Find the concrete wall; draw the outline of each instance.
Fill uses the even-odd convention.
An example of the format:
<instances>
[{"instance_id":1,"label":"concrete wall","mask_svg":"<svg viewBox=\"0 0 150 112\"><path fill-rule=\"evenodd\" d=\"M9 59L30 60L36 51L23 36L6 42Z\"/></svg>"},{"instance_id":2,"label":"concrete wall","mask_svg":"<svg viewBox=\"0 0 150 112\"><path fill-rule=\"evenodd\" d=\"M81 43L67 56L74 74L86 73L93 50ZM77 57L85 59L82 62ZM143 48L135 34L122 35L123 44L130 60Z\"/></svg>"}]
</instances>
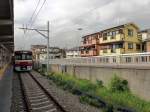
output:
<instances>
[{"instance_id":1,"label":"concrete wall","mask_svg":"<svg viewBox=\"0 0 150 112\"><path fill-rule=\"evenodd\" d=\"M69 74L73 75L78 78L83 79L87 79L93 81L91 82L95 82L97 80L102 80L105 86L109 86L108 85L110 81L110 80L114 75L115 74L120 77L124 79L128 80L129 85L130 89L134 94L139 96L144 99L150 101L150 69L139 69L133 68L135 69L128 67L130 68L123 68L115 67L117 68L106 67L92 66L88 66L70 65L63 65L63 67L59 65L51 65L51 70L54 72L67 72Z\"/></svg>"}]
</instances>

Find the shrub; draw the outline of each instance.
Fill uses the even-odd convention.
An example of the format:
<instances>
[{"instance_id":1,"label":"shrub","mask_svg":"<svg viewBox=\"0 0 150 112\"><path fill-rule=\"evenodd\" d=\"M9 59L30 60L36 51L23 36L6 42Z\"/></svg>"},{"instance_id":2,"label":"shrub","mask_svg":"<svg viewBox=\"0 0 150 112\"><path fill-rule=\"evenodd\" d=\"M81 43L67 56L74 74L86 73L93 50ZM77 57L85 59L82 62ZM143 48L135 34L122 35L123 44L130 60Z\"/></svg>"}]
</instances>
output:
<instances>
[{"instance_id":1,"label":"shrub","mask_svg":"<svg viewBox=\"0 0 150 112\"><path fill-rule=\"evenodd\" d=\"M99 80L96 80L96 84L100 87L105 87L103 85L103 81Z\"/></svg>"},{"instance_id":2,"label":"shrub","mask_svg":"<svg viewBox=\"0 0 150 112\"><path fill-rule=\"evenodd\" d=\"M89 104L96 107L100 108L101 106L99 102L95 99L93 99L87 96L80 96L80 102L83 103Z\"/></svg>"},{"instance_id":3,"label":"shrub","mask_svg":"<svg viewBox=\"0 0 150 112\"><path fill-rule=\"evenodd\" d=\"M110 90L114 92L119 91L128 91L129 90L128 85L128 84L127 80L123 80L119 78L119 77L115 75L111 80L110 85Z\"/></svg>"},{"instance_id":4,"label":"shrub","mask_svg":"<svg viewBox=\"0 0 150 112\"><path fill-rule=\"evenodd\" d=\"M73 94L80 95L80 100L82 103L86 103L97 107L106 107L105 110L103 111L108 112L112 112L112 110L118 109L115 107L126 107L130 109L130 108L135 110L138 112L150 112L150 102L145 102L147 101L142 100L131 93L128 88L128 82L125 80L123 80L116 76L114 76L111 80L109 87L109 89L105 87L100 87L103 85L102 82L103 81L97 81L97 84L94 84L87 80L79 79L76 78L72 76L67 75L67 74L52 73L47 77L50 79L59 86L66 90L67 90L73 93ZM102 101L104 101L104 105L103 103ZM105 105L106 103L106 106Z\"/></svg>"}]
</instances>

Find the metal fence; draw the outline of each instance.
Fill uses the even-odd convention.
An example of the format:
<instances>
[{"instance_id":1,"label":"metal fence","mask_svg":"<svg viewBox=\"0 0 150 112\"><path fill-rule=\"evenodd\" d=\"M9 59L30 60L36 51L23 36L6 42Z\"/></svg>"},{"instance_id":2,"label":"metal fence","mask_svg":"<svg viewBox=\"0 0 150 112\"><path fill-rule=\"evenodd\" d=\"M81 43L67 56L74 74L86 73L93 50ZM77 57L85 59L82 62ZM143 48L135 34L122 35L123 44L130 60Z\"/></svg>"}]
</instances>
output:
<instances>
[{"instance_id":1,"label":"metal fence","mask_svg":"<svg viewBox=\"0 0 150 112\"><path fill-rule=\"evenodd\" d=\"M83 65L81 64L86 65L84 64L88 65L93 64L97 65L102 64L150 64L150 52L145 52L147 53L132 53L128 54L112 55L101 56L87 57L83 57L73 58L57 59L53 59L49 60L49 63L52 64L73 65ZM40 60L40 63L45 64L48 62Z\"/></svg>"}]
</instances>

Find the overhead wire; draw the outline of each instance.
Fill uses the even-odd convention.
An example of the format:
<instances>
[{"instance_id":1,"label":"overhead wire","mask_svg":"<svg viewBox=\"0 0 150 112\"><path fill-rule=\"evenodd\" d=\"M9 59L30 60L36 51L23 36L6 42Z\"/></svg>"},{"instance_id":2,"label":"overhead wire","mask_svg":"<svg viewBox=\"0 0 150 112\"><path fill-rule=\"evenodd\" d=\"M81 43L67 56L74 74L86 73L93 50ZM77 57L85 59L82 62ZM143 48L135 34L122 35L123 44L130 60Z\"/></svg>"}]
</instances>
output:
<instances>
[{"instance_id":1,"label":"overhead wire","mask_svg":"<svg viewBox=\"0 0 150 112\"><path fill-rule=\"evenodd\" d=\"M36 20L38 16L46 2L46 0L44 0L44 1L40 8L36 14L32 22L30 27L32 27Z\"/></svg>"},{"instance_id":2,"label":"overhead wire","mask_svg":"<svg viewBox=\"0 0 150 112\"><path fill-rule=\"evenodd\" d=\"M37 10L39 5L40 5L40 1L42 0L38 0L38 2L34 11L32 15L29 20L29 24L31 22L33 18L35 13L36 13Z\"/></svg>"}]
</instances>

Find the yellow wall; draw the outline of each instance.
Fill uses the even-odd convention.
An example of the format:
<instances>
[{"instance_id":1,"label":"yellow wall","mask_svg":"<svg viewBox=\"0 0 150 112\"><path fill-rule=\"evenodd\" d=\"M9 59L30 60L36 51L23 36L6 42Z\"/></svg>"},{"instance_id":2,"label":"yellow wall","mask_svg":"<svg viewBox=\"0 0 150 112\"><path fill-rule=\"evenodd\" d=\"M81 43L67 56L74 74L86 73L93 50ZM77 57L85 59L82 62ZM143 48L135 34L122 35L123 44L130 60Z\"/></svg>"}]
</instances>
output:
<instances>
[{"instance_id":1,"label":"yellow wall","mask_svg":"<svg viewBox=\"0 0 150 112\"><path fill-rule=\"evenodd\" d=\"M107 49L107 53L103 53L103 50L100 50L100 54L98 55L107 55L120 54L124 54L125 53L123 48L118 48L114 50L117 52L113 53L112 54L111 49Z\"/></svg>"},{"instance_id":2,"label":"yellow wall","mask_svg":"<svg viewBox=\"0 0 150 112\"><path fill-rule=\"evenodd\" d=\"M109 43L113 42L117 42L118 40L118 42L123 40L124 42L124 47L121 49L116 49L116 53L111 53L109 49L108 48L107 53L103 53L103 50L100 50L100 55L106 55L104 54L108 55L113 54L117 54L132 53L136 53L141 52L141 49L139 50L136 49L136 44L142 45L141 44L141 40L138 35L138 33L139 29L135 26L131 24L126 24L125 26L124 24L123 33L124 34L117 34L115 37L115 39L110 39L110 36L107 36L107 40L103 40L103 38L100 38L100 44L103 43L107 43L105 44L109 45ZM128 36L128 29L134 30L133 31L133 36ZM128 49L128 43L133 43L133 49ZM109 30L109 31L113 31L117 29L116 28L114 29Z\"/></svg>"},{"instance_id":3,"label":"yellow wall","mask_svg":"<svg viewBox=\"0 0 150 112\"><path fill-rule=\"evenodd\" d=\"M124 47L125 45L125 53L137 53L141 51L142 50L137 50L136 48L136 44L140 44L141 46L141 41L138 36L138 31L140 31L131 25L126 25L124 29L125 41L124 45L125 43ZM133 36L132 37L128 36L128 29L132 29L133 31ZM133 43L133 49L128 49L128 43Z\"/></svg>"}]
</instances>

